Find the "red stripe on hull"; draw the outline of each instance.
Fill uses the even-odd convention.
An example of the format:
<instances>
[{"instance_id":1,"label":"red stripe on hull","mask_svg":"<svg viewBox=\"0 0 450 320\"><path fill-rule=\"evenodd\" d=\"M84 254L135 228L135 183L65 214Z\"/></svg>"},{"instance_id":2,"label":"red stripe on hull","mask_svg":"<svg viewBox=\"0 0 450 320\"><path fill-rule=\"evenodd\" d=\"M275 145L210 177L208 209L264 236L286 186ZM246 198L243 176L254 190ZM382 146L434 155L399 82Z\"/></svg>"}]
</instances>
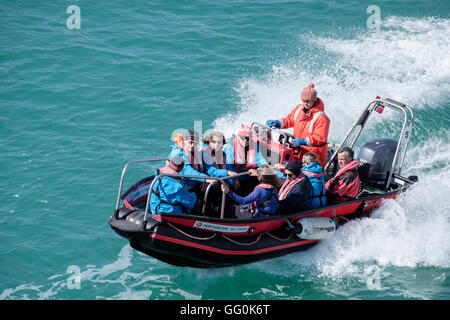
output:
<instances>
[{"instance_id":1,"label":"red stripe on hull","mask_svg":"<svg viewBox=\"0 0 450 320\"><path fill-rule=\"evenodd\" d=\"M160 240L175 243L180 245L192 247L203 250L214 252L219 254L230 255L247 255L260 254L273 251L309 244L312 243L320 241L318 240L305 240L268 248L253 250L236 250L238 251L230 250L226 250L204 245L191 242L170 237L156 234L150 234L150 237Z\"/></svg>"}]
</instances>

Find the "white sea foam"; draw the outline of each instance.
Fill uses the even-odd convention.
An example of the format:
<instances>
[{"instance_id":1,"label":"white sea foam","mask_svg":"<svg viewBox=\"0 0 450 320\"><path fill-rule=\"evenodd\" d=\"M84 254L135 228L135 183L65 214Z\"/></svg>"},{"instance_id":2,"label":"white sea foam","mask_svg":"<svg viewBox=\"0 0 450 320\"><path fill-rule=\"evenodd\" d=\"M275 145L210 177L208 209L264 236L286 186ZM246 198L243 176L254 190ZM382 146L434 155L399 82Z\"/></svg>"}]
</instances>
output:
<instances>
[{"instance_id":1,"label":"white sea foam","mask_svg":"<svg viewBox=\"0 0 450 320\"><path fill-rule=\"evenodd\" d=\"M387 266L406 267L429 266L445 268L450 267L450 205L444 192L446 183L442 182L441 176L425 176L424 180L420 182L410 190L395 200L389 200L369 218L350 222L337 231L333 238L323 242L305 254L289 257L294 261L317 267L324 276L339 277L349 275L361 275L368 266L375 265L383 268ZM444 176L450 177L448 169Z\"/></svg>"}]
</instances>

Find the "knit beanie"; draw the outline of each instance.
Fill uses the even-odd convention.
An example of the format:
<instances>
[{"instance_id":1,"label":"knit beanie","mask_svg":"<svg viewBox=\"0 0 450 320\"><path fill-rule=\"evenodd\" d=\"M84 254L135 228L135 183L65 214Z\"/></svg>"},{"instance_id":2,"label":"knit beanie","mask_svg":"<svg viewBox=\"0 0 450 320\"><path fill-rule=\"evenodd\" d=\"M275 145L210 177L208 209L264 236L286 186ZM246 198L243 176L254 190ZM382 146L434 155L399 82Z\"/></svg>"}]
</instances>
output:
<instances>
[{"instance_id":1,"label":"knit beanie","mask_svg":"<svg viewBox=\"0 0 450 320\"><path fill-rule=\"evenodd\" d=\"M183 169L184 165L185 162L183 158L179 156L175 156L170 159L169 166L170 167L176 171L180 171Z\"/></svg>"},{"instance_id":2,"label":"knit beanie","mask_svg":"<svg viewBox=\"0 0 450 320\"><path fill-rule=\"evenodd\" d=\"M309 85L305 88L303 90L301 94L301 99L304 100L309 100L316 101L317 99L317 92L315 88L313 83L309 83Z\"/></svg>"},{"instance_id":3,"label":"knit beanie","mask_svg":"<svg viewBox=\"0 0 450 320\"><path fill-rule=\"evenodd\" d=\"M299 175L301 171L301 165L300 161L291 161L286 164L285 169L286 169L292 172L295 176L299 176Z\"/></svg>"}]
</instances>

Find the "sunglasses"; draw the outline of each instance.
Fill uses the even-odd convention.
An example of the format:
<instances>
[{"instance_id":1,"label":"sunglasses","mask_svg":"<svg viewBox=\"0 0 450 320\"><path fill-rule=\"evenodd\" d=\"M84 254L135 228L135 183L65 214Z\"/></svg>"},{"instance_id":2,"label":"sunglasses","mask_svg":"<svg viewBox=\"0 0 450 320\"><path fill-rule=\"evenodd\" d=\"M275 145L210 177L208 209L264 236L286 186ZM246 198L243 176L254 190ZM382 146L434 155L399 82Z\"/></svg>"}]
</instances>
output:
<instances>
[{"instance_id":1,"label":"sunglasses","mask_svg":"<svg viewBox=\"0 0 450 320\"><path fill-rule=\"evenodd\" d=\"M286 174L286 177L289 178L293 178L294 176L294 174Z\"/></svg>"}]
</instances>

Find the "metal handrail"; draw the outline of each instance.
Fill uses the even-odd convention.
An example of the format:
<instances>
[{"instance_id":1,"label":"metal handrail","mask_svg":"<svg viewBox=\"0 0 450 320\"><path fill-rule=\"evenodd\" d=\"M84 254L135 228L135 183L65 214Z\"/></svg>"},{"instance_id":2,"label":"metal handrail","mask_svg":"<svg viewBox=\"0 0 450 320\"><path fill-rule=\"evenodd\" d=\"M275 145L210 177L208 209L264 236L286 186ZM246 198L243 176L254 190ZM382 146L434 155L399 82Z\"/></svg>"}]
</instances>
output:
<instances>
[{"instance_id":1,"label":"metal handrail","mask_svg":"<svg viewBox=\"0 0 450 320\"><path fill-rule=\"evenodd\" d=\"M402 128L394 157L386 184L385 188L389 187L394 172L395 166L398 161L398 156L400 148L404 143L404 149L400 159L397 174L401 174L401 170L405 159L407 146L409 142L409 138L414 124L414 115L412 110L409 106L389 98L377 98L369 103L354 123L345 136L339 146L344 146L357 126L360 126L358 132L350 145L352 149L356 142L369 117L378 103L383 103L383 107L390 107L402 111L404 115L404 119ZM326 171L337 155L339 150L336 150L325 166L324 171ZM406 132L408 121L409 119L409 130ZM407 142L403 142L404 137ZM408 111L410 115L410 119L408 116ZM405 137L405 133L408 135Z\"/></svg>"},{"instance_id":2,"label":"metal handrail","mask_svg":"<svg viewBox=\"0 0 450 320\"><path fill-rule=\"evenodd\" d=\"M204 204L202 209L202 213L204 214L206 213L207 203L209 197L210 189L211 189L213 185L211 184L209 184L207 188L206 188L204 200ZM233 179L238 177L240 176L249 175L249 173L247 172L241 172L243 173L238 173L236 176L232 177ZM224 177L223 179L225 179Z\"/></svg>"},{"instance_id":3,"label":"metal handrail","mask_svg":"<svg viewBox=\"0 0 450 320\"><path fill-rule=\"evenodd\" d=\"M146 209L144 219L145 222L148 214L148 212L150 198L153 188L154 183L163 176L172 176L190 179L216 180L218 180L222 185L224 182L224 180L231 179L235 178L239 176L249 175L249 172L238 173L236 176L228 176L219 178L215 177L202 177L191 175L186 175L178 174L174 175L161 173L154 178L150 186L146 205ZM127 162L122 171L119 187L115 210L119 209L125 175L130 165L136 163L150 162L163 161L167 161L169 158L152 158L150 159L143 159L131 160ZM225 193L223 193L222 199L221 214L221 218L225 217L224 216ZM208 195L211 185L209 185L206 191L205 198L205 206L207 200ZM202 212L205 212L205 207L204 207Z\"/></svg>"},{"instance_id":4,"label":"metal handrail","mask_svg":"<svg viewBox=\"0 0 450 320\"><path fill-rule=\"evenodd\" d=\"M211 176L204 177L191 175L173 174L159 173L154 179L151 184L149 188L147 199L144 216L144 223L146 223L149 210L150 198L153 191L153 187L156 181L165 176L169 177L184 178L192 179L213 180L218 180L220 184L224 184L226 179L235 178L231 176L221 177L209 177ZM222 192L221 214L219 218L224 218L225 208L225 202L226 196L225 192ZM246 175L250 174L248 172L244 172L237 175L239 176Z\"/></svg>"},{"instance_id":5,"label":"metal handrail","mask_svg":"<svg viewBox=\"0 0 450 320\"><path fill-rule=\"evenodd\" d=\"M116 210L118 210L120 205L120 200L123 188L123 183L125 175L126 172L129 166L134 163L151 162L160 161L164 161L169 160L166 158L154 158L150 159L145 159L131 160L127 162L122 171L118 194L116 205Z\"/></svg>"}]
</instances>

